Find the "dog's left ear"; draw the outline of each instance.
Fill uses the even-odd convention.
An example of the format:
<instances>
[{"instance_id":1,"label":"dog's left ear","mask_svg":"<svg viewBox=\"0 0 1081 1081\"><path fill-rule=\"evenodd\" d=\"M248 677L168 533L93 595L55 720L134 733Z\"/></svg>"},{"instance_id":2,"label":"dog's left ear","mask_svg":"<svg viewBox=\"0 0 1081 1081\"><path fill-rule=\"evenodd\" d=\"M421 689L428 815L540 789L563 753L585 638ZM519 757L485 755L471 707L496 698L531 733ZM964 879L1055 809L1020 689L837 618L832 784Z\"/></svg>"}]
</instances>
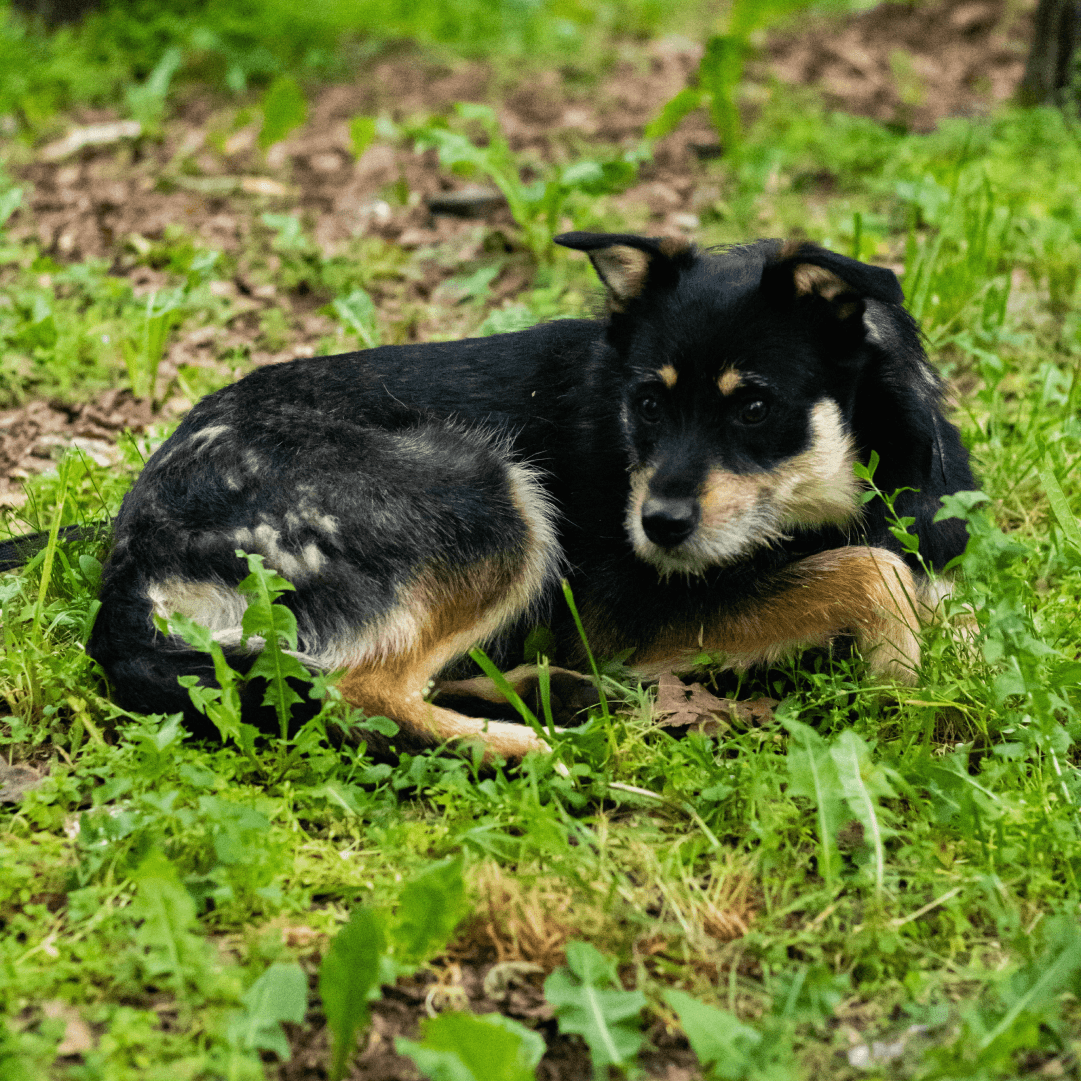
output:
<instances>
[{"instance_id":1,"label":"dog's left ear","mask_svg":"<svg viewBox=\"0 0 1081 1081\"><path fill-rule=\"evenodd\" d=\"M587 253L608 293L610 305L614 311L622 311L630 301L644 292L647 287L674 285L682 271L694 263L695 247L688 241L672 237L652 238L629 234L610 234L575 231L555 236L554 243Z\"/></svg>"},{"instance_id":2,"label":"dog's left ear","mask_svg":"<svg viewBox=\"0 0 1081 1081\"><path fill-rule=\"evenodd\" d=\"M839 324L854 329L860 327L867 299L897 305L903 304L904 296L896 275L888 269L859 262L808 242L788 241L780 246L775 256L767 261L762 274L762 291L777 302L788 303L803 300L816 300L828 306L828 310Z\"/></svg>"}]
</instances>

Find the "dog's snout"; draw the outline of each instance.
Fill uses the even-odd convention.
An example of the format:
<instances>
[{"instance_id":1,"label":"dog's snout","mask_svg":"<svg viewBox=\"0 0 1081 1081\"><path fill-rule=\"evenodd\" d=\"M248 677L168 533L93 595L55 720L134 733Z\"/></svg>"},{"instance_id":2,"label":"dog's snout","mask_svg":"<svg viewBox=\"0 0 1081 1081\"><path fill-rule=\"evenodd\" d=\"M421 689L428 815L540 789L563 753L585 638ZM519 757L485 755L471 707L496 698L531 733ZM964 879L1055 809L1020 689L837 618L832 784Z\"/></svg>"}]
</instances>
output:
<instances>
[{"instance_id":1,"label":"dog's snout","mask_svg":"<svg viewBox=\"0 0 1081 1081\"><path fill-rule=\"evenodd\" d=\"M641 518L644 531L649 540L665 548L674 547L686 540L694 531L700 518L700 508L697 500L692 498L661 498L650 496L642 505Z\"/></svg>"}]
</instances>

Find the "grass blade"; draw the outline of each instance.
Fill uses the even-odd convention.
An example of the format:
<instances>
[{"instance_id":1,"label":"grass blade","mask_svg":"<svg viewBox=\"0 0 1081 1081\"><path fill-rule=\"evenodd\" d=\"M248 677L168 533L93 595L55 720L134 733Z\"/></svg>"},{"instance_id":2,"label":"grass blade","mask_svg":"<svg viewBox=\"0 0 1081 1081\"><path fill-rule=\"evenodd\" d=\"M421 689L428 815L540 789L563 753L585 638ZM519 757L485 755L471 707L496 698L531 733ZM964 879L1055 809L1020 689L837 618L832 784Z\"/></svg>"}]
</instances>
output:
<instances>
[{"instance_id":1,"label":"grass blade","mask_svg":"<svg viewBox=\"0 0 1081 1081\"><path fill-rule=\"evenodd\" d=\"M45 600L52 577L53 566L57 550L59 533L69 489L71 466L75 455L67 454L62 461L59 470L59 494L50 525L48 538L44 552L41 576L34 613L33 630L33 641L40 645L42 634L42 622Z\"/></svg>"},{"instance_id":2,"label":"grass blade","mask_svg":"<svg viewBox=\"0 0 1081 1081\"><path fill-rule=\"evenodd\" d=\"M1053 470L1052 464L1049 458L1044 461L1043 468L1038 471L1038 475L1049 500L1051 508L1066 538L1072 543L1079 553L1081 553L1081 528L1071 509L1066 496Z\"/></svg>"},{"instance_id":3,"label":"grass blade","mask_svg":"<svg viewBox=\"0 0 1081 1081\"><path fill-rule=\"evenodd\" d=\"M475 648L469 651L469 656L493 682L506 699L540 738L544 740L545 734L536 716L516 692L499 669L480 648Z\"/></svg>"},{"instance_id":4,"label":"grass blade","mask_svg":"<svg viewBox=\"0 0 1081 1081\"><path fill-rule=\"evenodd\" d=\"M604 719L610 722L610 715L607 700L599 670L588 642L582 622L575 603L569 582L563 578L562 588L565 599L573 618L595 680Z\"/></svg>"}]
</instances>

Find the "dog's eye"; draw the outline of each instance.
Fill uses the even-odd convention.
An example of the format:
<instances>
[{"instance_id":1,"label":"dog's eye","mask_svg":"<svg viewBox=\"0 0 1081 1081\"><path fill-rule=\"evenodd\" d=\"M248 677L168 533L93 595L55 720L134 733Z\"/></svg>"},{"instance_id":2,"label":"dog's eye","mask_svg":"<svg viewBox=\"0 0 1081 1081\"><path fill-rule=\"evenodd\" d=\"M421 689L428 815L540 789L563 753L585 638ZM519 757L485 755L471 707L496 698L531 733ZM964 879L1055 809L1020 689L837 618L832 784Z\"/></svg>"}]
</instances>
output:
<instances>
[{"instance_id":1,"label":"dog's eye","mask_svg":"<svg viewBox=\"0 0 1081 1081\"><path fill-rule=\"evenodd\" d=\"M745 404L741 409L738 415L738 419L742 424L753 425L761 423L769 414L770 408L768 403L760 399L756 399Z\"/></svg>"},{"instance_id":2,"label":"dog's eye","mask_svg":"<svg viewBox=\"0 0 1081 1081\"><path fill-rule=\"evenodd\" d=\"M638 400L637 405L637 411L641 419L650 424L655 423L661 419L663 410L660 401L655 397L647 396Z\"/></svg>"}]
</instances>

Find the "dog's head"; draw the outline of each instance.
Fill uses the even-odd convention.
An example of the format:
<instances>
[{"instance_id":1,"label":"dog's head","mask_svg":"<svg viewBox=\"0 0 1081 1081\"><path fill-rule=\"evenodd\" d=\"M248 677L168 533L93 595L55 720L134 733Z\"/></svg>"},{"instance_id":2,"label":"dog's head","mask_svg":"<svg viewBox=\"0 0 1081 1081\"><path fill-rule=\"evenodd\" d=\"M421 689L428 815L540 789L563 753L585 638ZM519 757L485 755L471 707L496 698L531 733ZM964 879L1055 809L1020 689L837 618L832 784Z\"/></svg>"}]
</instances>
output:
<instances>
[{"instance_id":1,"label":"dog's head","mask_svg":"<svg viewBox=\"0 0 1081 1081\"><path fill-rule=\"evenodd\" d=\"M636 553L666 574L700 574L801 529L845 524L859 513L859 486L852 469L856 456L851 419L862 374L880 352L903 297L895 275L804 242L766 241L717 253L702 253L685 241L571 232L556 242L588 253L608 292L610 314L608 336L622 389L621 418L632 476L626 527Z\"/></svg>"}]
</instances>

